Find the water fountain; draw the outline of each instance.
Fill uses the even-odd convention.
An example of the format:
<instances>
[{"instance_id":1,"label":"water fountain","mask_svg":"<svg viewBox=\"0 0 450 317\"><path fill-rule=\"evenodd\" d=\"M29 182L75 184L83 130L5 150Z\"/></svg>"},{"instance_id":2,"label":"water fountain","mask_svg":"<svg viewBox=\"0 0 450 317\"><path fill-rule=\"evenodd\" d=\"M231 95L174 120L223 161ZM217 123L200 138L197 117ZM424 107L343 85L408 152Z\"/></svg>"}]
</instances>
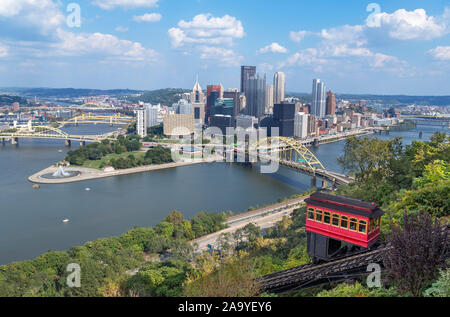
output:
<instances>
[{"instance_id":1,"label":"water fountain","mask_svg":"<svg viewBox=\"0 0 450 317\"><path fill-rule=\"evenodd\" d=\"M64 170L62 166L60 166L58 170L54 173L52 175L53 177L58 178L68 177L72 175L71 174L65 171Z\"/></svg>"},{"instance_id":2,"label":"water fountain","mask_svg":"<svg viewBox=\"0 0 450 317\"><path fill-rule=\"evenodd\" d=\"M75 171L65 170L64 169L62 166L58 166L60 167L53 173L49 173L41 176L40 177L47 179L60 179L71 178L77 176L81 174L79 171Z\"/></svg>"}]
</instances>

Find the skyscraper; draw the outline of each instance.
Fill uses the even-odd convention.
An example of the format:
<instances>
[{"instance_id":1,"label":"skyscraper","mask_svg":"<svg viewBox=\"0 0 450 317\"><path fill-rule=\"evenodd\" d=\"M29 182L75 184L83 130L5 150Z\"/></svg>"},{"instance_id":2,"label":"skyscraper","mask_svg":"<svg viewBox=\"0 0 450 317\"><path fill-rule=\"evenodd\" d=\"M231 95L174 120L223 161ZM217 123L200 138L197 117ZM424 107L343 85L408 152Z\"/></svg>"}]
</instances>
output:
<instances>
[{"instance_id":1,"label":"skyscraper","mask_svg":"<svg viewBox=\"0 0 450 317\"><path fill-rule=\"evenodd\" d=\"M281 103L283 104L274 104L274 111L273 116L274 126L279 128L279 135L285 137L290 137L294 136L294 124L296 109L296 104Z\"/></svg>"},{"instance_id":2,"label":"skyscraper","mask_svg":"<svg viewBox=\"0 0 450 317\"><path fill-rule=\"evenodd\" d=\"M335 115L336 111L336 106L335 97L334 93L330 90L331 91L328 91L326 99L326 115Z\"/></svg>"},{"instance_id":3,"label":"skyscraper","mask_svg":"<svg viewBox=\"0 0 450 317\"><path fill-rule=\"evenodd\" d=\"M256 75L256 66L241 66L241 93L244 94L246 93L247 81L247 79Z\"/></svg>"},{"instance_id":4,"label":"skyscraper","mask_svg":"<svg viewBox=\"0 0 450 317\"><path fill-rule=\"evenodd\" d=\"M258 118L262 118L265 114L266 102L266 74L263 78L258 75L256 76L252 76L247 79L246 84L246 112L245 114L253 116Z\"/></svg>"},{"instance_id":5,"label":"skyscraper","mask_svg":"<svg viewBox=\"0 0 450 317\"><path fill-rule=\"evenodd\" d=\"M285 74L282 72L276 72L274 76L274 88L273 86L274 93L273 91L274 97L274 104L279 104L283 102L285 98L285 87L286 83L285 80Z\"/></svg>"},{"instance_id":6,"label":"skyscraper","mask_svg":"<svg viewBox=\"0 0 450 317\"><path fill-rule=\"evenodd\" d=\"M201 87L199 84L198 79L197 79L192 91L190 95L190 100L191 104L200 103L204 103L204 95Z\"/></svg>"},{"instance_id":7,"label":"skyscraper","mask_svg":"<svg viewBox=\"0 0 450 317\"><path fill-rule=\"evenodd\" d=\"M326 88L324 83L319 79L313 79L312 99L311 114L315 115L318 118L322 118L326 116Z\"/></svg>"},{"instance_id":8,"label":"skyscraper","mask_svg":"<svg viewBox=\"0 0 450 317\"><path fill-rule=\"evenodd\" d=\"M211 108L214 107L216 100L223 94L221 91L222 88L221 85L208 85L207 88L207 101L205 109L205 122L209 122Z\"/></svg>"},{"instance_id":9,"label":"skyscraper","mask_svg":"<svg viewBox=\"0 0 450 317\"><path fill-rule=\"evenodd\" d=\"M274 93L273 86L271 85L267 85L266 92L266 108L265 112L268 113L273 113L274 99Z\"/></svg>"}]
</instances>

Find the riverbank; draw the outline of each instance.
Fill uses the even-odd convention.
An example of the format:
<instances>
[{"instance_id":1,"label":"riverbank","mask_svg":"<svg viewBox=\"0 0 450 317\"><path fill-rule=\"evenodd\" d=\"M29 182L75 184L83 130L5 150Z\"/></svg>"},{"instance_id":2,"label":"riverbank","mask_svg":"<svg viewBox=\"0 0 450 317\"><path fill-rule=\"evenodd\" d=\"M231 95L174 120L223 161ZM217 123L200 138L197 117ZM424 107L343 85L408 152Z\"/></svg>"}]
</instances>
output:
<instances>
[{"instance_id":1,"label":"riverbank","mask_svg":"<svg viewBox=\"0 0 450 317\"><path fill-rule=\"evenodd\" d=\"M152 165L120 170L115 170L110 172L106 172L99 170L90 168L78 167L69 167L64 169L67 171L80 172L80 174L71 178L53 179L49 179L43 178L43 175L55 173L58 169L58 167L51 166L29 177L28 180L33 183L42 184L62 184L85 181L89 180L112 177L116 176L140 173L186 166L191 165L205 163L205 160L193 160L186 162L170 163L158 165Z\"/></svg>"}]
</instances>

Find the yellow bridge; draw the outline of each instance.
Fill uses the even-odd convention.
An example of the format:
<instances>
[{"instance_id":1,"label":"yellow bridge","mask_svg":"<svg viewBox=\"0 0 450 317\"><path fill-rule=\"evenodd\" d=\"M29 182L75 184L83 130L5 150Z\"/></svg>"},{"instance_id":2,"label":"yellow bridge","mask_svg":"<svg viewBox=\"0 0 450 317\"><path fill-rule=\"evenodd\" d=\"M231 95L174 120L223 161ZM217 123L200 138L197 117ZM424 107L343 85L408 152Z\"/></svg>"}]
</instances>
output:
<instances>
[{"instance_id":1,"label":"yellow bridge","mask_svg":"<svg viewBox=\"0 0 450 317\"><path fill-rule=\"evenodd\" d=\"M62 129L65 125L72 124L78 127L78 124L109 124L110 126L117 125L126 125L131 123L134 121L134 117L125 116L118 113L114 115L110 116L106 115L95 115L89 112L90 113L83 113L63 122L59 122L59 125Z\"/></svg>"},{"instance_id":2,"label":"yellow bridge","mask_svg":"<svg viewBox=\"0 0 450 317\"><path fill-rule=\"evenodd\" d=\"M344 184L348 184L354 181L353 178L346 175L327 170L317 157L304 145L300 142L292 138L282 137L275 137L262 139L255 143L249 145L248 151L245 153L259 153L259 157L266 161L271 161L276 160L279 164L308 174L312 176L312 187L316 186L317 177L323 180L323 187L326 187L330 183L334 185Z\"/></svg>"},{"instance_id":3,"label":"yellow bridge","mask_svg":"<svg viewBox=\"0 0 450 317\"><path fill-rule=\"evenodd\" d=\"M72 124L76 126L79 124L101 124L120 125L125 125L129 124L133 121L133 117L123 116L117 114L113 116L109 116L93 115L90 113L76 116L66 121L59 122L57 127L49 125L40 125L34 126L30 120L26 127L17 128L13 128L9 130L0 131L0 138L3 144L5 144L6 140L10 140L13 145L18 143L19 138L42 139L64 140L66 145L70 146L72 141L79 141L81 145L85 145L86 142L99 142L105 139L116 136L120 133L116 131L100 135L77 135L69 134L61 130L65 125Z\"/></svg>"}]
</instances>

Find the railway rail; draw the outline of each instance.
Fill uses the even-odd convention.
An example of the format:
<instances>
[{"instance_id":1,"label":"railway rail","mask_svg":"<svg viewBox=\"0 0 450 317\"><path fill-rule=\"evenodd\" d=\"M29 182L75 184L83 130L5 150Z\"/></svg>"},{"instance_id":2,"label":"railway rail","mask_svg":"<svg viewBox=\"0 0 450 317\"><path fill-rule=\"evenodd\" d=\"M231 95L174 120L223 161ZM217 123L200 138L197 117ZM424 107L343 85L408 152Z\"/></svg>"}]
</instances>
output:
<instances>
[{"instance_id":1,"label":"railway rail","mask_svg":"<svg viewBox=\"0 0 450 317\"><path fill-rule=\"evenodd\" d=\"M367 268L369 264L383 264L383 253L391 247L388 245L380 245L373 250L354 255L341 257L333 261L316 265L314 264L309 264L261 277L260 281L261 287L264 291L274 293L281 293L289 291L298 290L344 280L357 276L366 275L372 272L367 272ZM450 237L449 232L450 227L448 225L443 227L443 232L447 233L447 241Z\"/></svg>"}]
</instances>

